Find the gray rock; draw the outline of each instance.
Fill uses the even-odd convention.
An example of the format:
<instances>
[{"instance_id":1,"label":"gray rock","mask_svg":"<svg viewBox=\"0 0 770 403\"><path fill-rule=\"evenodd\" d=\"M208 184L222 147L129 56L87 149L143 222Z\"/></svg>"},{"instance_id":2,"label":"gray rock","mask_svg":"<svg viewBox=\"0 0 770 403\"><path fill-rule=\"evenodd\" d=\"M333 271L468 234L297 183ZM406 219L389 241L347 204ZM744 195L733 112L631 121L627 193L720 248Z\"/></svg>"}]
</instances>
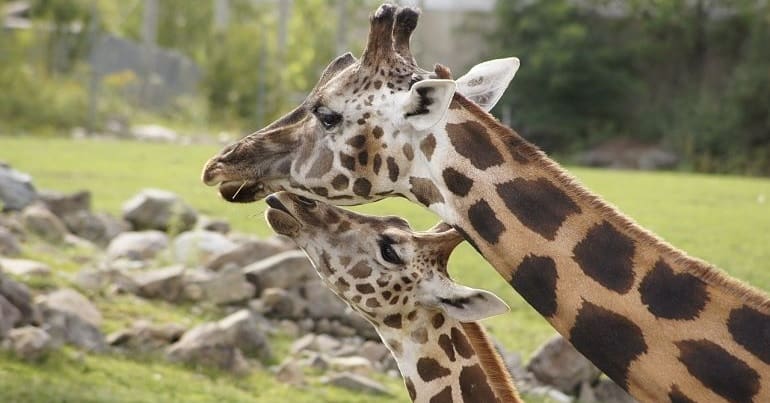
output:
<instances>
[{"instance_id":1,"label":"gray rock","mask_svg":"<svg viewBox=\"0 0 770 403\"><path fill-rule=\"evenodd\" d=\"M25 284L14 281L0 273L0 295L8 302L13 305L20 315L17 325L36 324L40 323L42 319L38 310L33 302L31 292Z\"/></svg>"},{"instance_id":2,"label":"gray rock","mask_svg":"<svg viewBox=\"0 0 770 403\"><path fill-rule=\"evenodd\" d=\"M32 183L31 177L27 174L14 170L4 163L0 163L0 205L1 203L4 211L18 211L23 209L32 203L37 199L38 195Z\"/></svg>"},{"instance_id":3,"label":"gray rock","mask_svg":"<svg viewBox=\"0 0 770 403\"><path fill-rule=\"evenodd\" d=\"M290 357L281 364L276 370L276 380L282 383L288 384L296 386L300 386L305 384L305 376L299 361Z\"/></svg>"},{"instance_id":4,"label":"gray rock","mask_svg":"<svg viewBox=\"0 0 770 403\"><path fill-rule=\"evenodd\" d=\"M602 379L594 386L593 393L597 402L608 403L635 403L638 402L624 390L616 384L611 379Z\"/></svg>"},{"instance_id":5,"label":"gray rock","mask_svg":"<svg viewBox=\"0 0 770 403\"><path fill-rule=\"evenodd\" d=\"M307 305L308 314L313 318L317 319L324 318L340 318L345 316L348 305L331 291L320 279L315 279L305 283L303 287L305 298L309 303Z\"/></svg>"},{"instance_id":6,"label":"gray rock","mask_svg":"<svg viewBox=\"0 0 770 403\"><path fill-rule=\"evenodd\" d=\"M46 308L69 313L96 327L100 326L103 319L101 314L95 305L87 298L73 289L63 288L42 296L37 300L37 304Z\"/></svg>"},{"instance_id":7,"label":"gray rock","mask_svg":"<svg viewBox=\"0 0 770 403\"><path fill-rule=\"evenodd\" d=\"M43 263L25 259L18 259L0 258L0 267L6 272L18 276L27 277L32 276L45 277L50 276L51 270L49 266Z\"/></svg>"},{"instance_id":8,"label":"gray rock","mask_svg":"<svg viewBox=\"0 0 770 403\"><path fill-rule=\"evenodd\" d=\"M130 230L131 228L128 222L118 219L106 213L93 213L89 211L79 211L66 215L63 219L64 223L71 232L98 245L106 245L119 234Z\"/></svg>"},{"instance_id":9,"label":"gray rock","mask_svg":"<svg viewBox=\"0 0 770 403\"><path fill-rule=\"evenodd\" d=\"M19 310L9 301L2 295L0 295L0 339L6 336L9 331L20 322L22 316Z\"/></svg>"},{"instance_id":10,"label":"gray rock","mask_svg":"<svg viewBox=\"0 0 770 403\"><path fill-rule=\"evenodd\" d=\"M223 305L235 303L247 300L253 298L255 294L255 289L253 285L246 281L245 275L237 268L231 268L217 273L209 280L197 283L203 291L203 298L215 304Z\"/></svg>"},{"instance_id":11,"label":"gray rock","mask_svg":"<svg viewBox=\"0 0 770 403\"><path fill-rule=\"evenodd\" d=\"M38 327L27 326L14 329L11 329L7 336L7 344L14 352L16 356L28 361L34 361L45 357L53 348L53 341L50 335L44 330Z\"/></svg>"},{"instance_id":12,"label":"gray rock","mask_svg":"<svg viewBox=\"0 0 770 403\"><path fill-rule=\"evenodd\" d=\"M73 279L73 283L80 289L91 291L99 291L111 286L113 286L118 290L136 295L138 286L132 276L128 274L129 270L124 270L112 268L101 268L97 269L91 268L87 268L76 273Z\"/></svg>"},{"instance_id":13,"label":"gray rock","mask_svg":"<svg viewBox=\"0 0 770 403\"><path fill-rule=\"evenodd\" d=\"M264 259L292 249L297 249L274 237L264 240L249 240L228 251L225 251L212 256L205 266L212 270L220 270L227 266L233 266L241 268Z\"/></svg>"},{"instance_id":14,"label":"gray rock","mask_svg":"<svg viewBox=\"0 0 770 403\"><path fill-rule=\"evenodd\" d=\"M276 318L298 318L302 313L302 308L307 305L297 296L283 289L277 288L269 288L262 291L261 298L266 315Z\"/></svg>"},{"instance_id":15,"label":"gray rock","mask_svg":"<svg viewBox=\"0 0 770 403\"><path fill-rule=\"evenodd\" d=\"M43 329L47 331L57 344L65 342L87 350L96 351L103 351L106 346L104 336L97 326L101 321L101 315L95 307L84 297L73 290L63 289L39 298L37 305L43 317Z\"/></svg>"},{"instance_id":16,"label":"gray rock","mask_svg":"<svg viewBox=\"0 0 770 403\"><path fill-rule=\"evenodd\" d=\"M183 282L185 271L184 266L178 265L165 268L146 271L131 275L133 281L136 285L136 294L143 297L148 298L162 299L169 301L176 301L181 297L184 286Z\"/></svg>"},{"instance_id":17,"label":"gray rock","mask_svg":"<svg viewBox=\"0 0 770 403\"><path fill-rule=\"evenodd\" d=\"M569 394L575 393L579 385L583 383L592 383L597 380L601 373L598 369L561 336L554 336L536 351L526 368L543 384L550 385L563 392Z\"/></svg>"},{"instance_id":18,"label":"gray rock","mask_svg":"<svg viewBox=\"0 0 770 403\"><path fill-rule=\"evenodd\" d=\"M333 357L328 360L329 366L336 371L349 372L364 375L371 373L373 370L373 365L371 361L364 357L352 355L354 356L349 356Z\"/></svg>"},{"instance_id":19,"label":"gray rock","mask_svg":"<svg viewBox=\"0 0 770 403\"><path fill-rule=\"evenodd\" d=\"M0 226L0 256L18 256L21 252L21 247L19 242L14 234L10 231L4 227Z\"/></svg>"},{"instance_id":20,"label":"gray rock","mask_svg":"<svg viewBox=\"0 0 770 403\"><path fill-rule=\"evenodd\" d=\"M155 351L163 348L179 340L187 329L183 326L175 324L153 324L147 321L141 320L136 322L129 328L112 333L106 337L107 343L112 346L125 348L131 350L143 352Z\"/></svg>"},{"instance_id":21,"label":"gray rock","mask_svg":"<svg viewBox=\"0 0 770 403\"><path fill-rule=\"evenodd\" d=\"M127 232L122 233L111 241L107 249L107 254L110 259L125 258L136 260L146 260L154 258L160 252L168 247L168 236L164 233L159 231L149 230L151 231Z\"/></svg>"},{"instance_id":22,"label":"gray rock","mask_svg":"<svg viewBox=\"0 0 770 403\"><path fill-rule=\"evenodd\" d=\"M532 397L536 397L541 398L537 400L543 400L554 403L571 403L575 401L574 398L557 389L547 386L537 386L526 391L526 395Z\"/></svg>"},{"instance_id":23,"label":"gray rock","mask_svg":"<svg viewBox=\"0 0 770 403\"><path fill-rule=\"evenodd\" d=\"M322 381L322 383L348 389L353 391L377 395L391 396L391 394L385 386L378 382L366 377L359 375L345 372L343 373L333 375Z\"/></svg>"},{"instance_id":24,"label":"gray rock","mask_svg":"<svg viewBox=\"0 0 770 403\"><path fill-rule=\"evenodd\" d=\"M139 125L131 127L131 135L138 140L151 142L172 143L176 141L179 137L178 133L171 129L166 127L154 124L150 124L148 125Z\"/></svg>"},{"instance_id":25,"label":"gray rock","mask_svg":"<svg viewBox=\"0 0 770 403\"><path fill-rule=\"evenodd\" d=\"M248 366L243 357L243 353L263 359L269 358L272 354L266 337L263 331L259 329L257 322L247 310L241 310L215 323L206 323L198 326L188 331L175 343L166 350L166 355L170 360L212 366L228 371L239 373L247 370Z\"/></svg>"},{"instance_id":26,"label":"gray rock","mask_svg":"<svg viewBox=\"0 0 770 403\"><path fill-rule=\"evenodd\" d=\"M69 194L64 194L59 192L44 190L39 193L39 199L52 213L62 219L71 214L83 211L90 211L91 207L91 192L84 190Z\"/></svg>"},{"instance_id":27,"label":"gray rock","mask_svg":"<svg viewBox=\"0 0 770 403\"><path fill-rule=\"evenodd\" d=\"M359 354L367 359L376 366L380 365L390 356L390 352L386 346L380 342L376 342L371 340L366 340L361 346L359 350Z\"/></svg>"},{"instance_id":28,"label":"gray rock","mask_svg":"<svg viewBox=\"0 0 770 403\"><path fill-rule=\"evenodd\" d=\"M49 242L58 243L63 242L65 237L69 232L63 222L55 215L44 206L40 204L32 204L24 209L22 213L22 221L25 227L29 232L34 234Z\"/></svg>"},{"instance_id":29,"label":"gray rock","mask_svg":"<svg viewBox=\"0 0 770 403\"><path fill-rule=\"evenodd\" d=\"M183 232L192 229L197 219L197 213L175 194L167 191L154 189L145 189L129 200L123 206L123 217L133 225L134 229L143 230L151 229L164 231Z\"/></svg>"},{"instance_id":30,"label":"gray rock","mask_svg":"<svg viewBox=\"0 0 770 403\"><path fill-rule=\"evenodd\" d=\"M267 288L281 288L285 289L297 286L313 278L317 278L315 271L306 255L302 251L296 250L281 253L270 257L242 268L248 281L254 285L258 294Z\"/></svg>"},{"instance_id":31,"label":"gray rock","mask_svg":"<svg viewBox=\"0 0 770 403\"><path fill-rule=\"evenodd\" d=\"M199 216L198 220L196 224L196 229L215 232L223 234L228 234L231 229L230 223L223 219L219 219L203 216Z\"/></svg>"},{"instance_id":32,"label":"gray rock","mask_svg":"<svg viewBox=\"0 0 770 403\"><path fill-rule=\"evenodd\" d=\"M173 249L174 259L180 263L196 266L208 261L214 256L232 251L238 246L221 233L202 230L194 230L185 232L176 237L173 243Z\"/></svg>"},{"instance_id":33,"label":"gray rock","mask_svg":"<svg viewBox=\"0 0 770 403\"><path fill-rule=\"evenodd\" d=\"M341 321L355 330L356 334L369 340L381 340L374 326L360 314L351 310L348 310L345 316L340 319Z\"/></svg>"}]
</instances>

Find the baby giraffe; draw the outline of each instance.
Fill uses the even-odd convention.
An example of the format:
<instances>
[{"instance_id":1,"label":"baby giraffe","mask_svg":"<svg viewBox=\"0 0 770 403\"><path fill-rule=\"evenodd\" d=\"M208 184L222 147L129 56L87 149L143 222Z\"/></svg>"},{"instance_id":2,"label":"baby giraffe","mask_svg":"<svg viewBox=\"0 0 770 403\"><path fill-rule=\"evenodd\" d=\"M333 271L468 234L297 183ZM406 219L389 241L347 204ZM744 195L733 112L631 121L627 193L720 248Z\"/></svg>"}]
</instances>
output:
<instances>
[{"instance_id":1,"label":"baby giraffe","mask_svg":"<svg viewBox=\"0 0 770 403\"><path fill-rule=\"evenodd\" d=\"M450 279L446 267L449 254L464 239L449 226L439 225L426 232L413 232L405 220L397 217L377 217L362 215L282 191L267 198L266 219L276 232L293 238L310 258L323 281L339 296L374 325L383 341L395 357L411 399L415 402L521 402L507 370L477 320L506 312L509 306L492 293L459 285Z\"/></svg>"}]
</instances>

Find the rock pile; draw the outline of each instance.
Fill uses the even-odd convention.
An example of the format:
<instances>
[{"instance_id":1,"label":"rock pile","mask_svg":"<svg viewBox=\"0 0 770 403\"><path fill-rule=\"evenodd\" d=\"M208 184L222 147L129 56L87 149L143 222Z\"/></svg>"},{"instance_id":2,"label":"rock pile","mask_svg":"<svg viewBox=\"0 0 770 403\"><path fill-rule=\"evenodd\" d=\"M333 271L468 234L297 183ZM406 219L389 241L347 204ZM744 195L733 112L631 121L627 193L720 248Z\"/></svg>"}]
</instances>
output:
<instances>
[{"instance_id":1,"label":"rock pile","mask_svg":"<svg viewBox=\"0 0 770 403\"><path fill-rule=\"evenodd\" d=\"M91 353L158 354L173 362L212 367L238 374L260 369L270 362L281 363L269 369L279 381L295 385L306 385L310 376L321 377L320 382L374 394L389 394L388 389L372 379L376 372L399 378L397 364L372 327L323 285L304 253L296 248L290 240L280 237L260 239L233 233L226 221L203 217L174 193L153 189L144 190L125 203L122 218L91 211L91 193L84 191L67 194L35 190L30 177L0 164L0 196L5 210L0 216L0 344L25 360L38 360L65 343ZM633 401L560 337L548 341L525 366L519 356L501 350L522 392L561 402L626 402ZM158 323L140 319L105 336L102 308L118 295L159 304L177 304L214 319L204 323ZM86 256L78 273L70 276L60 273L55 265L19 258L29 245L41 245L50 252L68 248ZM277 336L293 338L288 356L277 357L271 343ZM30 288L24 283L44 285Z\"/></svg>"}]
</instances>

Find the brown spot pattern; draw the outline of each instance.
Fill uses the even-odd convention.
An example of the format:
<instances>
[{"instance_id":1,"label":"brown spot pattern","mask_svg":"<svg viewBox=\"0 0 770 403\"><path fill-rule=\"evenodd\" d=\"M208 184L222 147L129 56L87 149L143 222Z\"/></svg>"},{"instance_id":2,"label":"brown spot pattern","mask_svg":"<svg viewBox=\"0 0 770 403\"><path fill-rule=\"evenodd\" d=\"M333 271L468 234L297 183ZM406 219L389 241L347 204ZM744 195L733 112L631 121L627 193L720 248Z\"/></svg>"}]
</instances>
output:
<instances>
[{"instance_id":1,"label":"brown spot pattern","mask_svg":"<svg viewBox=\"0 0 770 403\"><path fill-rule=\"evenodd\" d=\"M706 387L731 402L750 402L760 389L759 374L744 362L731 354L718 345L707 340L688 340L675 343L680 351L680 361L684 364L688 371Z\"/></svg>"},{"instance_id":2,"label":"brown spot pattern","mask_svg":"<svg viewBox=\"0 0 770 403\"><path fill-rule=\"evenodd\" d=\"M581 213L581 209L560 189L543 177L532 181L519 178L514 180L497 185L497 192L508 208L519 220L523 225L547 239L554 240L558 230L569 215Z\"/></svg>"},{"instance_id":3,"label":"brown spot pattern","mask_svg":"<svg viewBox=\"0 0 770 403\"><path fill-rule=\"evenodd\" d=\"M392 182L396 182L398 178L399 174L399 168L394 158L389 156L386 160L388 171L389 178Z\"/></svg>"},{"instance_id":4,"label":"brown spot pattern","mask_svg":"<svg viewBox=\"0 0 770 403\"><path fill-rule=\"evenodd\" d=\"M412 381L409 377L405 377L404 382L411 400L414 401L416 397L416 392L415 387Z\"/></svg>"},{"instance_id":5,"label":"brown spot pattern","mask_svg":"<svg viewBox=\"0 0 770 403\"><path fill-rule=\"evenodd\" d=\"M368 197L370 195L371 187L371 183L367 179L363 178L359 178L354 181L353 187L353 191L356 195L364 197Z\"/></svg>"},{"instance_id":6,"label":"brown spot pattern","mask_svg":"<svg viewBox=\"0 0 770 403\"><path fill-rule=\"evenodd\" d=\"M621 294L628 292L633 284L634 276L632 261L635 250L634 241L614 228L608 221L601 222L588 230L586 237L577 244L573 250L573 258L587 275L605 287Z\"/></svg>"},{"instance_id":7,"label":"brown spot pattern","mask_svg":"<svg viewBox=\"0 0 770 403\"><path fill-rule=\"evenodd\" d=\"M392 314L387 316L383 319L383 323L390 327L395 328L401 328L402 326L402 318L401 314Z\"/></svg>"},{"instance_id":8,"label":"brown spot pattern","mask_svg":"<svg viewBox=\"0 0 770 403\"><path fill-rule=\"evenodd\" d=\"M436 140L434 134L430 133L426 138L421 141L420 145L420 149L429 162L431 159L436 146Z\"/></svg>"},{"instance_id":9,"label":"brown spot pattern","mask_svg":"<svg viewBox=\"0 0 770 403\"><path fill-rule=\"evenodd\" d=\"M660 318L680 320L691 320L696 318L705 306L709 298L705 283L694 275L687 273L675 274L672 268L660 259L644 278L639 287L641 299L651 313Z\"/></svg>"},{"instance_id":10,"label":"brown spot pattern","mask_svg":"<svg viewBox=\"0 0 770 403\"><path fill-rule=\"evenodd\" d=\"M441 334L438 339L438 344L440 348L444 351L451 362L453 362L456 360L455 355L454 346L450 337L446 334Z\"/></svg>"},{"instance_id":11,"label":"brown spot pattern","mask_svg":"<svg viewBox=\"0 0 770 403\"><path fill-rule=\"evenodd\" d=\"M486 375L479 364L473 364L475 365L463 367L460 373L459 380L463 401L468 402L497 402L496 397L491 387L488 383Z\"/></svg>"},{"instance_id":12,"label":"brown spot pattern","mask_svg":"<svg viewBox=\"0 0 770 403\"><path fill-rule=\"evenodd\" d=\"M436 360L432 358L428 357L422 357L418 359L416 367L419 375L424 382L430 382L434 380L448 375L451 373L450 370L444 367Z\"/></svg>"},{"instance_id":13,"label":"brown spot pattern","mask_svg":"<svg viewBox=\"0 0 770 403\"><path fill-rule=\"evenodd\" d=\"M379 154L375 154L374 158L373 159L373 172L377 175L378 175L381 167L382 161L381 157Z\"/></svg>"},{"instance_id":14,"label":"brown spot pattern","mask_svg":"<svg viewBox=\"0 0 770 403\"><path fill-rule=\"evenodd\" d=\"M463 357L467 359L474 355L474 351L470 343L465 336L462 331L455 327L452 327L451 334L452 342L458 354Z\"/></svg>"},{"instance_id":15,"label":"brown spot pattern","mask_svg":"<svg viewBox=\"0 0 770 403\"><path fill-rule=\"evenodd\" d=\"M364 261L360 261L349 270L349 273L355 278L359 278L359 279L368 277L372 271L368 264L367 265Z\"/></svg>"},{"instance_id":16,"label":"brown spot pattern","mask_svg":"<svg viewBox=\"0 0 770 403\"><path fill-rule=\"evenodd\" d=\"M365 284L357 284L356 286L356 290L361 293L364 294L369 294L374 293L375 290L374 290L373 286L367 283L363 283Z\"/></svg>"},{"instance_id":17,"label":"brown spot pattern","mask_svg":"<svg viewBox=\"0 0 770 403\"><path fill-rule=\"evenodd\" d=\"M355 159L354 157L341 152L339 154L341 166L351 171L355 170Z\"/></svg>"},{"instance_id":18,"label":"brown spot pattern","mask_svg":"<svg viewBox=\"0 0 770 403\"><path fill-rule=\"evenodd\" d=\"M467 195L472 187L474 181L453 168L449 167L442 172L443 179L448 189L453 193L459 196L463 197Z\"/></svg>"},{"instance_id":19,"label":"brown spot pattern","mask_svg":"<svg viewBox=\"0 0 770 403\"><path fill-rule=\"evenodd\" d=\"M436 203L443 203L444 199L440 192L430 179L424 178L410 177L411 191L415 196L419 202L426 206Z\"/></svg>"},{"instance_id":20,"label":"brown spot pattern","mask_svg":"<svg viewBox=\"0 0 770 403\"><path fill-rule=\"evenodd\" d=\"M451 386L447 386L444 388L430 399L428 403L453 403L452 394L452 390Z\"/></svg>"},{"instance_id":21,"label":"brown spot pattern","mask_svg":"<svg viewBox=\"0 0 770 403\"><path fill-rule=\"evenodd\" d=\"M471 224L477 233L487 242L491 244L497 243L500 235L505 229L502 222L497 218L495 213L486 201L482 199L478 201L468 209L468 216Z\"/></svg>"},{"instance_id":22,"label":"brown spot pattern","mask_svg":"<svg viewBox=\"0 0 770 403\"><path fill-rule=\"evenodd\" d=\"M414 157L414 153L411 144L407 143L406 142L403 146L402 150L405 156L408 161L412 161Z\"/></svg>"},{"instance_id":23,"label":"brown spot pattern","mask_svg":"<svg viewBox=\"0 0 770 403\"><path fill-rule=\"evenodd\" d=\"M340 174L336 176L335 176L332 181L331 183L334 189L337 190L343 190L347 188L349 184L349 180L347 176Z\"/></svg>"},{"instance_id":24,"label":"brown spot pattern","mask_svg":"<svg viewBox=\"0 0 770 403\"><path fill-rule=\"evenodd\" d=\"M445 320L444 316L442 313L438 313L433 316L432 320L432 324L435 329L439 328L444 324Z\"/></svg>"},{"instance_id":25,"label":"brown spot pattern","mask_svg":"<svg viewBox=\"0 0 770 403\"><path fill-rule=\"evenodd\" d=\"M452 144L456 151L461 155L469 159L472 164L477 168L481 170L485 170L493 166L499 165L503 163L503 159L501 154L493 145L486 128L479 123L474 121L468 121L458 124L446 124L446 130Z\"/></svg>"},{"instance_id":26,"label":"brown spot pattern","mask_svg":"<svg viewBox=\"0 0 770 403\"><path fill-rule=\"evenodd\" d=\"M558 278L555 262L552 258L543 256L527 255L517 268L510 281L511 286L515 288L529 304L533 306L541 315L547 318L556 313L557 305L556 287Z\"/></svg>"}]
</instances>

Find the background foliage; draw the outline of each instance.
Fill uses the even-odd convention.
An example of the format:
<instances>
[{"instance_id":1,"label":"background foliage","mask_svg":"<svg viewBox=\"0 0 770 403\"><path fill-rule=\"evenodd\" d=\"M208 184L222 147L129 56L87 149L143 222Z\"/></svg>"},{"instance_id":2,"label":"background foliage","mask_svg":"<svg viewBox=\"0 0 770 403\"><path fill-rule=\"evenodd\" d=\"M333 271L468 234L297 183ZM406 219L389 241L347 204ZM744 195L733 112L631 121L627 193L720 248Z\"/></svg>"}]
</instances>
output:
<instances>
[{"instance_id":1,"label":"background foliage","mask_svg":"<svg viewBox=\"0 0 770 403\"><path fill-rule=\"evenodd\" d=\"M687 167L698 171L770 174L770 7L768 2L749 0L672 0L615 2L604 0L573 1L569 0L532 1L498 1L498 28L491 37L494 55L516 55L524 61L515 81L515 91L509 91L501 106L512 108L517 127L536 143L550 151L570 151L613 137L627 137L666 144L684 157Z\"/></svg>"}]
</instances>

